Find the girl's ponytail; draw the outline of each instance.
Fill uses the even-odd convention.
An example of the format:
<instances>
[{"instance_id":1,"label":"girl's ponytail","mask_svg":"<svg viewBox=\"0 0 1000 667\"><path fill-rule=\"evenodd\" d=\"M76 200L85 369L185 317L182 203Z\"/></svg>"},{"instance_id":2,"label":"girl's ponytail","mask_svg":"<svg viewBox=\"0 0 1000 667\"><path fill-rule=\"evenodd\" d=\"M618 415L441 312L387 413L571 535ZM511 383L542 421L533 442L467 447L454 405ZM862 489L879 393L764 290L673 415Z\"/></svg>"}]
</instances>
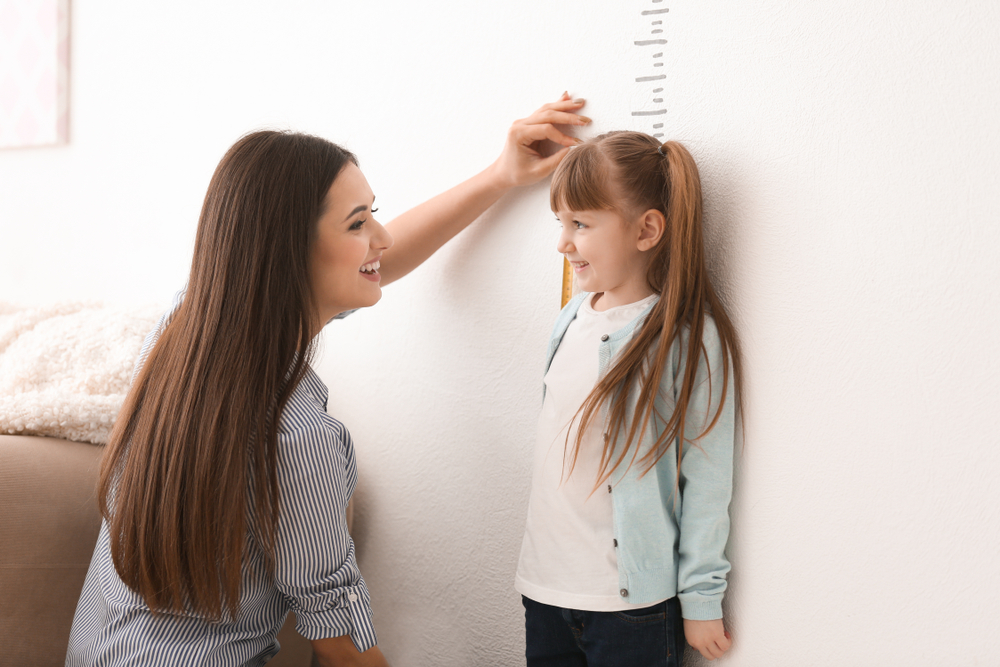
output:
<instances>
[{"instance_id":1,"label":"girl's ponytail","mask_svg":"<svg viewBox=\"0 0 1000 667\"><path fill-rule=\"evenodd\" d=\"M570 456L570 472L576 464L583 435L607 406L605 445L594 489L601 487L626 459L630 467L638 459L644 474L653 468L676 440L678 465L686 442L699 439L712 430L723 412L723 403L728 391L735 391L741 404L742 369L736 332L714 290L706 267L702 228L703 205L699 173L693 158L684 146L672 140L661 144L651 136L635 132L613 132L596 138L576 148L564 160L553 179L551 202L554 211L564 205L575 211L597 208L594 203L607 202L625 217L653 209L663 212L667 227L651 258L647 274L648 285L660 298L608 373L599 380L577 414L580 422ZM714 323L722 354L722 397L713 414L706 416L704 430L695 438L685 438L688 406L696 386L696 377L702 358L708 366L708 356L703 340L708 315ZM664 374L671 366L671 349L675 342L681 347L681 365L677 370L680 383L675 395L667 401L675 406L670 416L660 414L656 407ZM640 458L639 446L652 420L657 434L653 447ZM634 411L628 410L629 397L639 391ZM709 368L709 382L715 382L720 368Z\"/></svg>"}]
</instances>

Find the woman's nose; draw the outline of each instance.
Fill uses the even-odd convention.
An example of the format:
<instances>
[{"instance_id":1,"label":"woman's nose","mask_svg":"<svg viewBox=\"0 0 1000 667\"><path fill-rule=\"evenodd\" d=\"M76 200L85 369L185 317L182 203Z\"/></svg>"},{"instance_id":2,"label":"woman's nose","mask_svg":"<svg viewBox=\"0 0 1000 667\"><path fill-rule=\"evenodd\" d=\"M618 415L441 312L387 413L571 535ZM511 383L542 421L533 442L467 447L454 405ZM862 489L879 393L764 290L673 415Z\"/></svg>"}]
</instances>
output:
<instances>
[{"instance_id":1,"label":"woman's nose","mask_svg":"<svg viewBox=\"0 0 1000 667\"><path fill-rule=\"evenodd\" d=\"M387 249L393 245L394 239L385 227L376 221L374 221L376 226L375 232L372 236L371 243L371 247L383 250Z\"/></svg>"}]
</instances>

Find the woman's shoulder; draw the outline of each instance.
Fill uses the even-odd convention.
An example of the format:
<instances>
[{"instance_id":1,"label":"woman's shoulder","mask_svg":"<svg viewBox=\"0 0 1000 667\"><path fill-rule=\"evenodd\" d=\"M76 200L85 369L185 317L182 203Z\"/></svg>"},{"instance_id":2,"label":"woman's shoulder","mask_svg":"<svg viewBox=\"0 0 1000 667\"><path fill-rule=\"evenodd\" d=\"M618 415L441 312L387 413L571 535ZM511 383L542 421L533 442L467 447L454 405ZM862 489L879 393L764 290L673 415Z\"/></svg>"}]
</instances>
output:
<instances>
[{"instance_id":1,"label":"woman's shoulder","mask_svg":"<svg viewBox=\"0 0 1000 667\"><path fill-rule=\"evenodd\" d=\"M329 390L312 368L307 365L305 373L289 398L282 412L278 430L279 438L292 439L307 434L339 440L350 438L347 430L342 423L328 414L326 408Z\"/></svg>"}]
</instances>

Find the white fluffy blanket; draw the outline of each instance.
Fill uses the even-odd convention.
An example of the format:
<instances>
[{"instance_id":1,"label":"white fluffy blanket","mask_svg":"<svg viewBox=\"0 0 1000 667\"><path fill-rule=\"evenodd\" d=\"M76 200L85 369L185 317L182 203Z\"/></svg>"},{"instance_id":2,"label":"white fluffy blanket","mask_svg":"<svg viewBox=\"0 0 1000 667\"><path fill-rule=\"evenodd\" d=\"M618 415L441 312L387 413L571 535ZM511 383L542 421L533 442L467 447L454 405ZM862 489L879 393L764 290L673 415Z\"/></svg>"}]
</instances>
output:
<instances>
[{"instance_id":1,"label":"white fluffy blanket","mask_svg":"<svg viewBox=\"0 0 1000 667\"><path fill-rule=\"evenodd\" d=\"M163 312L163 307L121 308L92 303L64 303L38 308L17 308L0 302L0 433L52 436L104 445L128 390L134 365L146 334L153 329Z\"/></svg>"}]
</instances>

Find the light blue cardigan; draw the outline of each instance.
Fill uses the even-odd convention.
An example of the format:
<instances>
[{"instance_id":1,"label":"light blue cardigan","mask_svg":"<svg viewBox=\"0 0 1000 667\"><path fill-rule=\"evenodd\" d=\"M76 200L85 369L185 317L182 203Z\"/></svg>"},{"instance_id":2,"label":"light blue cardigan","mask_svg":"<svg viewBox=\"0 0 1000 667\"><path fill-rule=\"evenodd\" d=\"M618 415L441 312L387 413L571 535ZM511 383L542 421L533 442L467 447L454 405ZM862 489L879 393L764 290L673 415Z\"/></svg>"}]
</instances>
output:
<instances>
[{"instance_id":1,"label":"light blue cardigan","mask_svg":"<svg viewBox=\"0 0 1000 667\"><path fill-rule=\"evenodd\" d=\"M683 448L678 497L676 442L646 476L638 461L650 449L656 438L653 420L641 444L636 464L626 469L630 454L612 477L613 515L621 596L632 604L652 603L678 595L685 620L710 620L722 618L722 601L730 565L724 553L730 528L728 509L731 498L735 423L734 385L731 373L720 419L708 434ZM715 413L722 396L722 346L713 319L706 317L703 340L708 362L702 357L689 403L686 430L687 437L694 441ZM666 420L672 413L676 392L680 389L687 337L683 333L671 348L671 366L664 375L658 408ZM603 377L656 303L655 299L639 316L599 345L599 377ZM565 333L588 293L575 296L562 310L556 322L549 345L546 366L546 373ZM634 415L638 392L632 391L629 396L629 413ZM709 383L708 367L713 370Z\"/></svg>"}]
</instances>

